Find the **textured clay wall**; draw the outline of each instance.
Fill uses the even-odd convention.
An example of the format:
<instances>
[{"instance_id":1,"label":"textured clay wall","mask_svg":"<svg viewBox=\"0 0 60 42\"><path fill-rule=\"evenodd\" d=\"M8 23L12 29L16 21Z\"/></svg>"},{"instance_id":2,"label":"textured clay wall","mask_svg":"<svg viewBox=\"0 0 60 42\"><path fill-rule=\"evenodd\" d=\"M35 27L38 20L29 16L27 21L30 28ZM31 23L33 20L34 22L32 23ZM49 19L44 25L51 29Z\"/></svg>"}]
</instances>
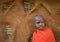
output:
<instances>
[{"instance_id":1,"label":"textured clay wall","mask_svg":"<svg viewBox=\"0 0 60 42\"><path fill-rule=\"evenodd\" d=\"M30 37L32 33L35 29L34 22L33 24L34 20L33 22L33 17L38 14L42 15L46 20L48 24L48 25L52 30L53 31L57 42L60 42L59 38L60 40L60 28L59 30L60 26L59 27L60 23L60 21L59 17L60 19L59 10L60 12L59 8L60 10L59 6L59 2L56 6L55 3L53 4L50 3L52 2L48 3L48 1L43 1L37 2L39 1L34 1L35 5L33 7L29 12L25 13L23 5L20 1L14 1L12 4L5 13L1 12L0 13L1 13L0 18L0 40L1 38L0 42L9 42L6 37L5 31L4 28L5 30L5 25L8 23L11 27L13 31L12 33L13 33L11 37L10 42L28 42L28 38ZM57 6L58 6L58 7L57 8Z\"/></svg>"}]
</instances>

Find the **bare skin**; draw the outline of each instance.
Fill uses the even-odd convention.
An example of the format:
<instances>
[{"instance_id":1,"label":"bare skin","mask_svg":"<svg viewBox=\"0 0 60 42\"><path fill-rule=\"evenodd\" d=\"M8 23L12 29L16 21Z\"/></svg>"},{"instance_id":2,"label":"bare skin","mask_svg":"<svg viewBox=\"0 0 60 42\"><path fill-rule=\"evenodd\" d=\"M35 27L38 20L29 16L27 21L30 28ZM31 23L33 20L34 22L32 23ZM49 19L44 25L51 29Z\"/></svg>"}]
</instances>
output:
<instances>
[{"instance_id":1,"label":"bare skin","mask_svg":"<svg viewBox=\"0 0 60 42\"><path fill-rule=\"evenodd\" d=\"M44 18L40 15L36 15L34 18L35 23L34 21L36 27L38 28L36 29L41 29L42 30L46 25Z\"/></svg>"}]
</instances>

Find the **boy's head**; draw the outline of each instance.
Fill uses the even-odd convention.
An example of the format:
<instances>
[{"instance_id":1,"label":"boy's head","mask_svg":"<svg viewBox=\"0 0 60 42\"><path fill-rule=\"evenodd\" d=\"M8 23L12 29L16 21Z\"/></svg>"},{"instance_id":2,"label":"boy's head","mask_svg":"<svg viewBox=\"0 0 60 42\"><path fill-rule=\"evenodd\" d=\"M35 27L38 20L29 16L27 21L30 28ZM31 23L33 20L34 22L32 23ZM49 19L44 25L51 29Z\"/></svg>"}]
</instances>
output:
<instances>
[{"instance_id":1,"label":"boy's head","mask_svg":"<svg viewBox=\"0 0 60 42\"><path fill-rule=\"evenodd\" d=\"M46 24L45 25L45 21L43 17L44 16L38 15L37 14L34 18L35 23L34 21L36 27L39 29L43 29L44 28Z\"/></svg>"}]
</instances>

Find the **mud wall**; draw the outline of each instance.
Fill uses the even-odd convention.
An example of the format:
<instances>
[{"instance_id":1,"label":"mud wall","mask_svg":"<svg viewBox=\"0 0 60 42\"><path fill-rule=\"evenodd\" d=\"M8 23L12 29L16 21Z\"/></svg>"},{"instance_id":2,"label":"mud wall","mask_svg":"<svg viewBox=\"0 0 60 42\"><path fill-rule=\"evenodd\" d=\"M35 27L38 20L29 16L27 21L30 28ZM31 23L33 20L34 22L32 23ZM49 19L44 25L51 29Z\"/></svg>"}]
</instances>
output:
<instances>
[{"instance_id":1,"label":"mud wall","mask_svg":"<svg viewBox=\"0 0 60 42\"><path fill-rule=\"evenodd\" d=\"M60 18L59 20L60 16L60 12L59 14L60 10L60 8L59 4L60 4L58 0L56 4L55 2L53 3L52 1L53 5L52 3L51 5L51 1L46 1L48 0L44 1L45 0L38 2L39 1L34 1L35 5L29 12L25 13L23 5L21 2L21 1L18 0L17 2L17 0L13 2L10 6L5 12L5 13L1 11L0 12L1 16L0 14L0 29L1 27L0 31L1 29L0 34L1 32L0 38L1 40L0 41L3 42L7 42L6 35L4 31L6 30L4 30L5 28L5 24L7 24L8 23L11 27L13 31L12 38L11 36L10 42L27 42L27 40L30 36L34 30L35 28L33 21L34 23L33 18L33 17L38 14L42 15L46 20L48 24L48 25L52 30L53 31L57 42L60 42L59 38L60 40L60 25L59 27L60 23ZM3 4L1 4L1 9L2 11ZM3 1L2 0L2 2L3 2ZM48 4L48 2L49 2L49 3Z\"/></svg>"}]
</instances>

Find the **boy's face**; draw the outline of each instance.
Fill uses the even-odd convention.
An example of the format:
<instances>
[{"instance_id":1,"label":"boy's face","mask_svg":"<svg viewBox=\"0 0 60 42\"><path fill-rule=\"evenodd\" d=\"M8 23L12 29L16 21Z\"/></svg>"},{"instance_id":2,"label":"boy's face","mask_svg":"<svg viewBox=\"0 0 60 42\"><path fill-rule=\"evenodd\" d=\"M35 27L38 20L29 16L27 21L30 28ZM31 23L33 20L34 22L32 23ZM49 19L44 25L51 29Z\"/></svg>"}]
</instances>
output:
<instances>
[{"instance_id":1,"label":"boy's face","mask_svg":"<svg viewBox=\"0 0 60 42\"><path fill-rule=\"evenodd\" d=\"M39 29L43 29L45 26L45 22L43 18L39 17L37 17L37 19L35 21L35 26Z\"/></svg>"}]
</instances>

